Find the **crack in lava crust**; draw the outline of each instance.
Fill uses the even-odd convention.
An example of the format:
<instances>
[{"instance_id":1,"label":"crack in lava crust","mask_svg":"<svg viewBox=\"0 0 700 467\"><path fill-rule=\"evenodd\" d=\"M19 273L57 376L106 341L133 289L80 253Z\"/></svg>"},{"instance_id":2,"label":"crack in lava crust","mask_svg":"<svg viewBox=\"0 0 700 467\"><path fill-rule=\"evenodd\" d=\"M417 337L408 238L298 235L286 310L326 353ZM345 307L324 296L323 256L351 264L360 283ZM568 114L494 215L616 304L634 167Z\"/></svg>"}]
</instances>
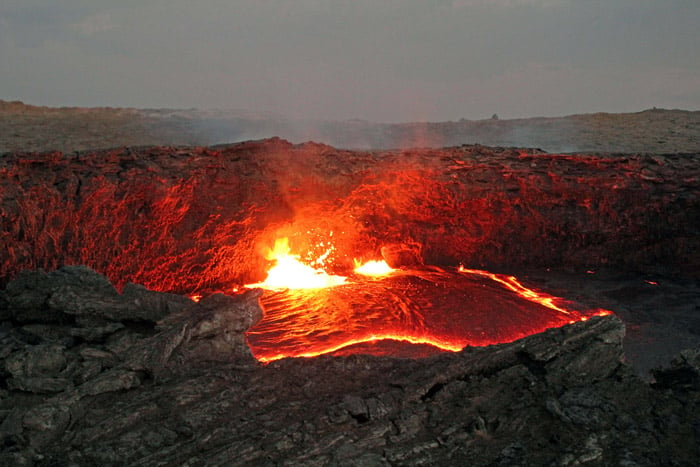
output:
<instances>
[{"instance_id":1,"label":"crack in lava crust","mask_svg":"<svg viewBox=\"0 0 700 467\"><path fill-rule=\"evenodd\" d=\"M594 315L606 315L612 312L599 309L577 310L574 303L529 289L520 284L515 277L467 269L448 270L435 267L426 267L421 269L399 270L382 277L351 276L347 283L327 288L295 290L266 290L261 299L264 318L247 333L249 345L255 357L263 363L287 357L313 357L325 354L370 354L400 357L424 357L446 351L459 351L467 346L482 346L508 342L552 328L587 319Z\"/></svg>"}]
</instances>

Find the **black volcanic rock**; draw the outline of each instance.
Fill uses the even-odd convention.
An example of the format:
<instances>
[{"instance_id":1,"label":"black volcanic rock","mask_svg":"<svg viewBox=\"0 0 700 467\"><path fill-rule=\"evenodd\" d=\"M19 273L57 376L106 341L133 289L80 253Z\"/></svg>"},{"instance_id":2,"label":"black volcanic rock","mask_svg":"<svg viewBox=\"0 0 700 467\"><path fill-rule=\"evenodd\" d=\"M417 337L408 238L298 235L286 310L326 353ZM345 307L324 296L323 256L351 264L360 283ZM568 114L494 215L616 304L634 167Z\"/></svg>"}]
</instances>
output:
<instances>
[{"instance_id":1,"label":"black volcanic rock","mask_svg":"<svg viewBox=\"0 0 700 467\"><path fill-rule=\"evenodd\" d=\"M234 297L216 294L186 308L182 311L168 316L158 323L156 336L142 341L128 350L124 359L124 365L129 368L145 372L158 378L189 372L203 364L207 365L217 362L233 363L243 366L255 365L256 361L248 347L244 333L262 318L262 312L258 300L262 291L255 289Z\"/></svg>"},{"instance_id":2,"label":"black volcanic rock","mask_svg":"<svg viewBox=\"0 0 700 467\"><path fill-rule=\"evenodd\" d=\"M46 321L28 325L16 320L5 324L0 335L3 387L0 391L0 461L5 465L142 465L165 464L212 465L651 465L695 465L700 458L698 351L687 351L668 369L658 370L653 385L640 380L624 362L622 350L624 327L615 316L597 317L506 344L465 350L417 360L362 356L285 359L263 366L254 362L245 344L245 330L261 318L258 289L234 296L215 295L170 311L152 328L133 323L134 315L122 314L119 329L99 342L75 336L63 346L52 342L80 323L57 322L49 313ZM27 291L27 275L6 287L11 316L23 316L14 306L27 310L27 303L46 303L50 290ZM84 283L106 284L86 268L52 275L51 291L75 283L75 275L86 276ZM109 311L121 300L133 303L110 287L98 286L88 290L91 304L103 301ZM149 306L158 309L173 296L149 291ZM114 314L97 312L101 319L116 319Z\"/></svg>"}]
</instances>

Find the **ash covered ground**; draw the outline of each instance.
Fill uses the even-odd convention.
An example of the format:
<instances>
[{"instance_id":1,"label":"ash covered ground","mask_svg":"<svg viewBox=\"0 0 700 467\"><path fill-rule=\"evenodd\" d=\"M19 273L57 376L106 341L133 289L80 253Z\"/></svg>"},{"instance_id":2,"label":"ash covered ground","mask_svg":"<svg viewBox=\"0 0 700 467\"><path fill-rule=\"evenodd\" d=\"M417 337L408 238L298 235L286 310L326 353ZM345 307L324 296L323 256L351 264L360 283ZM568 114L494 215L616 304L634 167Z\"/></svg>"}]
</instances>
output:
<instances>
[{"instance_id":1,"label":"ash covered ground","mask_svg":"<svg viewBox=\"0 0 700 467\"><path fill-rule=\"evenodd\" d=\"M700 454L699 386L700 294L698 255L700 203L697 144L691 131L665 154L627 148L626 154L557 155L535 150L473 146L383 151L346 151L319 144L294 145L278 139L216 147L141 147L71 152L77 132L65 135L62 147L28 147L2 156L2 280L0 352L3 362L0 434L3 440L2 458L14 464L63 465L243 464L280 465L524 465L543 464L697 465ZM531 287L617 313L538 334L512 343L415 360L360 356L289 359L262 366L251 357L244 332L261 317L257 291L232 297L216 294L196 304L182 294L211 293L260 277L264 270L257 243L320 228L340 232L335 268L343 270L356 252L371 254L387 244L412 248L426 264L477 266L518 276ZM90 147L111 146L116 133L107 123ZM608 147L624 147L624 140L608 140ZM62 153L32 153L36 150L62 149Z\"/></svg>"}]
</instances>

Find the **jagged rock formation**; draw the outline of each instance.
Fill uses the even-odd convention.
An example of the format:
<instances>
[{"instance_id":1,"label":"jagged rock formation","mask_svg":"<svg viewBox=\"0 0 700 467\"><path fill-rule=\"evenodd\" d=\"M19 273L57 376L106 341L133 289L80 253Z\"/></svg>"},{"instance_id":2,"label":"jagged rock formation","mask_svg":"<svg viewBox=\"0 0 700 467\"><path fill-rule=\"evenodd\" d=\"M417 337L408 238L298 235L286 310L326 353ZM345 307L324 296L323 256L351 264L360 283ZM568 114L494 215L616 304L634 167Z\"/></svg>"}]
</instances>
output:
<instances>
[{"instance_id":1,"label":"jagged rock formation","mask_svg":"<svg viewBox=\"0 0 700 467\"><path fill-rule=\"evenodd\" d=\"M129 148L87 153L6 154L0 161L0 247L5 253L0 260L0 282L14 277L23 269L53 269L64 264L85 264L105 274L120 287L130 280L156 290L192 293L203 290L226 290L234 285L261 279L266 264L260 252L263 245L272 245L277 237L288 236L295 251L303 252L331 239L335 249L333 266L338 270L352 268L352 258L377 258L386 245L409 245L426 264L449 265L461 264L503 269L522 266L587 268L610 267L633 271L682 273L697 277L700 270L700 257L691 253L700 249L700 166L697 155L650 156L646 155L551 155L540 151L466 146L457 148L353 153L311 143L299 146L274 139L215 148Z\"/></svg>"},{"instance_id":2,"label":"jagged rock formation","mask_svg":"<svg viewBox=\"0 0 700 467\"><path fill-rule=\"evenodd\" d=\"M426 465L695 465L700 457L700 368L697 351L687 351L669 368L657 371L654 385L640 381L622 360L623 324L614 316L592 319L506 344L413 360L361 356L284 360L260 367L245 349L244 331L260 317L256 290L232 297L215 295L200 302L136 287L120 294L101 276L84 267L67 267L51 273L25 273L1 293L3 316L10 316L0 335L4 388L0 392L0 458L4 465Z\"/></svg>"}]
</instances>

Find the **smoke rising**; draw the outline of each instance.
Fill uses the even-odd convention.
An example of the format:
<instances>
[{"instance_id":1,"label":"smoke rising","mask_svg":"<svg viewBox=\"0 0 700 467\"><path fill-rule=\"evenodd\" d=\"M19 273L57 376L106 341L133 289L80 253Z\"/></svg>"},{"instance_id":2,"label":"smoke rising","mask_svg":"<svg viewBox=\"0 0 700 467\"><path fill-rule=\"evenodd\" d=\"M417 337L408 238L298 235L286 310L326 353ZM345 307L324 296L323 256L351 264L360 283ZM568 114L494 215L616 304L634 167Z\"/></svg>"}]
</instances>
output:
<instances>
[{"instance_id":1,"label":"smoke rising","mask_svg":"<svg viewBox=\"0 0 700 467\"><path fill-rule=\"evenodd\" d=\"M291 118L274 114L233 111L204 112L200 111L153 111L144 118L145 130L155 138L169 144L215 145L277 137L297 144L312 141L343 149L365 150L376 149L432 148L477 144L498 147L535 148L554 153L593 152L650 152L663 153L696 151L700 133L700 112L655 109L629 114L595 113L552 118L500 119L495 115L491 118L480 120L461 119L457 121L398 123L376 123L360 119L340 121Z\"/></svg>"}]
</instances>

